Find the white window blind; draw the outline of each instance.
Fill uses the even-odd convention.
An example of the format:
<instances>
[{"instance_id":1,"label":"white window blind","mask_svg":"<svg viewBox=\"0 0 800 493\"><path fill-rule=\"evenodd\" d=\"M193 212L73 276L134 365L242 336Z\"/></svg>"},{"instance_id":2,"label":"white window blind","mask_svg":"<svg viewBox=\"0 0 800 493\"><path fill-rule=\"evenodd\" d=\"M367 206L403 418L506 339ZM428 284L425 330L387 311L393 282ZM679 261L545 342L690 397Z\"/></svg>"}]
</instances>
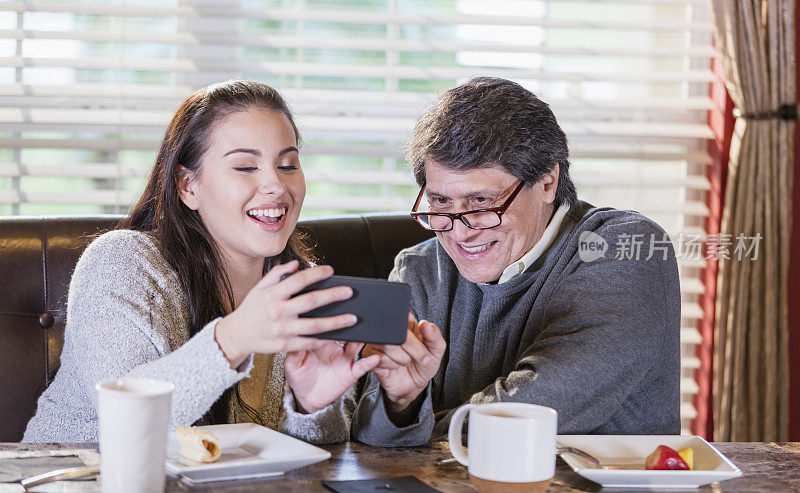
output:
<instances>
[{"instance_id":1,"label":"white window blind","mask_svg":"<svg viewBox=\"0 0 800 493\"><path fill-rule=\"evenodd\" d=\"M0 1L0 214L57 214L125 212L139 194L166 124L178 104L195 89L228 78L251 78L274 85L288 98L305 141L301 154L309 186L303 215L369 211L408 211L417 191L400 149L421 110L441 92L473 76L490 75L517 80L551 104L570 141L574 177L581 198L591 203L638 210L660 223L675 240L703 232L705 206L708 124L712 47L708 0L494 0L320 0L158 1L87 0L83 1ZM682 258L683 322L682 418L686 431L695 413L691 399L698 389L693 378L699 334L702 259Z\"/></svg>"}]
</instances>

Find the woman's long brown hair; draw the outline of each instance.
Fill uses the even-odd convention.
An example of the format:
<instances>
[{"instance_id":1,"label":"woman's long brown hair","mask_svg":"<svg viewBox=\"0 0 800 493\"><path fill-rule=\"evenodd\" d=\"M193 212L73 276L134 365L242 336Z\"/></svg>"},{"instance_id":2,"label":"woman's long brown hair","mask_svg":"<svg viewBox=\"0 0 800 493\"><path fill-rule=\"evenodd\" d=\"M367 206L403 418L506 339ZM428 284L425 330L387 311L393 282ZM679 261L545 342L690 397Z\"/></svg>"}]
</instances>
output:
<instances>
[{"instance_id":1,"label":"woman's long brown hair","mask_svg":"<svg viewBox=\"0 0 800 493\"><path fill-rule=\"evenodd\" d=\"M289 119L299 145L300 136L292 115L280 94L272 87L253 81L228 81L201 89L193 94L178 108L167 129L144 192L127 217L117 225L117 229L129 229L151 233L156 240L161 253L178 274L189 311L191 337L215 318L227 315L234 307L233 293L216 244L197 211L190 209L180 200L176 179L182 167L195 176L200 170L202 158L209 145L215 124L231 114L256 108L280 112ZM278 255L265 259L264 274L275 265L297 258L304 267L312 261L311 250L304 242L301 234L296 229L291 235L285 249ZM215 421L219 421L223 412L217 410Z\"/></svg>"}]
</instances>

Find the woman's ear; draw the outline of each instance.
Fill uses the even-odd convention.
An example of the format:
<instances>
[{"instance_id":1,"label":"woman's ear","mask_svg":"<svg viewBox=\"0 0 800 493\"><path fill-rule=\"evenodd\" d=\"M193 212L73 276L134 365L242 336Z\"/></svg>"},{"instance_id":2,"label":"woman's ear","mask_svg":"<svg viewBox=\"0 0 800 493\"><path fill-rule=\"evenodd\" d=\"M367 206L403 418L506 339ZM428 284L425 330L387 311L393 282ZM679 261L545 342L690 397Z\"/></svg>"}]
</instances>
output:
<instances>
[{"instance_id":1,"label":"woman's ear","mask_svg":"<svg viewBox=\"0 0 800 493\"><path fill-rule=\"evenodd\" d=\"M182 202L189 208L193 210L196 210L200 207L194 189L196 182L192 172L180 165L178 165L175 175L175 181L179 196Z\"/></svg>"}]
</instances>

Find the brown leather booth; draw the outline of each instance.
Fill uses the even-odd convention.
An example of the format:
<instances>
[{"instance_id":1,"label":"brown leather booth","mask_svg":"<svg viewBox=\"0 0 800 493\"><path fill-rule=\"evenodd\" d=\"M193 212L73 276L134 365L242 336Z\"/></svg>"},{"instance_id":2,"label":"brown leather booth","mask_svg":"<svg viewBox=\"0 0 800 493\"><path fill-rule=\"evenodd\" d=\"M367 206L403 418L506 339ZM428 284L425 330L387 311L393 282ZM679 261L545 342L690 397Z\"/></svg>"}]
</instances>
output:
<instances>
[{"instance_id":1,"label":"brown leather booth","mask_svg":"<svg viewBox=\"0 0 800 493\"><path fill-rule=\"evenodd\" d=\"M81 253L94 234L111 229L121 216L94 216L86 217L0 217L0 442L20 441L27 422L34 413L37 398L50 382L58 369L63 341L67 289L72 271ZM433 236L405 214L366 214L301 220L301 228L308 232L322 261L333 266L337 274L379 278L386 278L393 265L393 259L400 250Z\"/></svg>"}]
</instances>

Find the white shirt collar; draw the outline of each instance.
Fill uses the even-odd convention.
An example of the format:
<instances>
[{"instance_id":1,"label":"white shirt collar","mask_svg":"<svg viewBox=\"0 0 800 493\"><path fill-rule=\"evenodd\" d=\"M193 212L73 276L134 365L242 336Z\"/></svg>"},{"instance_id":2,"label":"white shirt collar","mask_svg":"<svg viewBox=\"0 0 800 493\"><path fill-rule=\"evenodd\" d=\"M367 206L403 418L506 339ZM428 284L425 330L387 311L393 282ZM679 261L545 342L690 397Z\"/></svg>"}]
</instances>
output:
<instances>
[{"instance_id":1,"label":"white shirt collar","mask_svg":"<svg viewBox=\"0 0 800 493\"><path fill-rule=\"evenodd\" d=\"M554 214L538 242L534 245L532 249L525 254L521 258L510 265L504 270L498 282L499 285L515 277L523 272L534 263L551 244L557 233L564 218L570 207L568 204L562 204Z\"/></svg>"}]
</instances>

